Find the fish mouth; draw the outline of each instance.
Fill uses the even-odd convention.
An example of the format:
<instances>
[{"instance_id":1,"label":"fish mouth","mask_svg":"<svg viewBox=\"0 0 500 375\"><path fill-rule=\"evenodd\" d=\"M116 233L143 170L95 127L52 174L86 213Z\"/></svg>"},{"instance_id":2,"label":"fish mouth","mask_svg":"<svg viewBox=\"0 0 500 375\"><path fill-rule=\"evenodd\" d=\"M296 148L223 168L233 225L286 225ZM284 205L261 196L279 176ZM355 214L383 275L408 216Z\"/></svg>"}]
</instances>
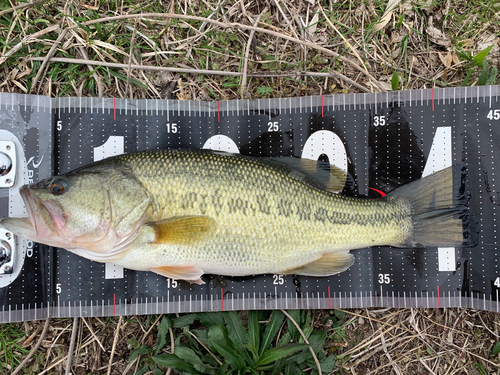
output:
<instances>
[{"instance_id":1,"label":"fish mouth","mask_svg":"<svg viewBox=\"0 0 500 375\"><path fill-rule=\"evenodd\" d=\"M40 218L45 217L52 217L44 207L44 206L35 202L33 195L27 186L22 186L19 192L24 202L25 207L29 217L7 217L2 219L0 223L4 228L24 238L36 241L44 236L46 237L53 233L53 225L51 229L49 224L45 225L37 219L37 214L42 212Z\"/></svg>"},{"instance_id":2,"label":"fish mouth","mask_svg":"<svg viewBox=\"0 0 500 375\"><path fill-rule=\"evenodd\" d=\"M66 222L61 208L56 204L52 202L43 200L36 196L26 184L20 190L20 194L25 204L28 215L27 221L29 220L37 237L42 238L46 238L51 236L58 230L62 229Z\"/></svg>"}]
</instances>

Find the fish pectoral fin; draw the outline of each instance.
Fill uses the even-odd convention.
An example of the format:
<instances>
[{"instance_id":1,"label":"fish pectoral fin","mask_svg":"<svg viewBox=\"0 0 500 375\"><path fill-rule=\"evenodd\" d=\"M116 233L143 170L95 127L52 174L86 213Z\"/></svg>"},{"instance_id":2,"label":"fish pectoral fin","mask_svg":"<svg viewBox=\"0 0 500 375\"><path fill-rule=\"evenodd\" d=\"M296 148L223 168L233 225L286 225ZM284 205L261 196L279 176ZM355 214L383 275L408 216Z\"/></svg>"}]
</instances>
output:
<instances>
[{"instance_id":1,"label":"fish pectoral fin","mask_svg":"<svg viewBox=\"0 0 500 375\"><path fill-rule=\"evenodd\" d=\"M189 282L189 283L201 285L205 284L201 278L204 273L200 268L193 266L166 266L162 267L152 268L149 270L165 277L170 278L176 280L185 280Z\"/></svg>"},{"instance_id":2,"label":"fish pectoral fin","mask_svg":"<svg viewBox=\"0 0 500 375\"><path fill-rule=\"evenodd\" d=\"M315 276L319 277L328 276L340 273L346 270L354 264L354 256L346 250L339 250L337 251L323 254L323 256L314 261L292 269L280 273L283 274L288 274L310 276Z\"/></svg>"},{"instance_id":3,"label":"fish pectoral fin","mask_svg":"<svg viewBox=\"0 0 500 375\"><path fill-rule=\"evenodd\" d=\"M215 220L208 216L197 215L199 216L183 216L175 217L155 222L151 222L147 224L155 230L155 239L151 243L158 244L183 245L196 245L205 240L213 234L216 227Z\"/></svg>"}]
</instances>

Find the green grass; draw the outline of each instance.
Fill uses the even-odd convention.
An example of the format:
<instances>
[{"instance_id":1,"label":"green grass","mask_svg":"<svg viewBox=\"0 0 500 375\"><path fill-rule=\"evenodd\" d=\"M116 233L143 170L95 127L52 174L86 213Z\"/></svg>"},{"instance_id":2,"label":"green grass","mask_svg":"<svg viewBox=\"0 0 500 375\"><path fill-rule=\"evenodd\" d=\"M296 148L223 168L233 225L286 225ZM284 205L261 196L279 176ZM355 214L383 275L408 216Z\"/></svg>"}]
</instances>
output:
<instances>
[{"instance_id":1,"label":"green grass","mask_svg":"<svg viewBox=\"0 0 500 375\"><path fill-rule=\"evenodd\" d=\"M133 348L128 361L137 362L137 374L152 373L163 373L169 367L175 371L193 374L302 374L306 368L310 374L318 374L317 367L311 353L310 346L318 358L323 373L330 373L335 366L335 355L326 356L323 350L328 334L325 330L314 330L311 311L292 310L288 312L299 326L309 343L305 343L302 335L294 324L280 310L275 311L251 311L239 314L235 312L189 314L178 317L172 315L163 317L159 323L156 346L140 345L134 338L128 342ZM170 343L169 332L171 328L175 329L175 349L173 355L167 347ZM333 318L339 325L343 319L336 315Z\"/></svg>"},{"instance_id":2,"label":"green grass","mask_svg":"<svg viewBox=\"0 0 500 375\"><path fill-rule=\"evenodd\" d=\"M21 325L17 323L13 324L6 324L0 325L0 370L5 373L10 371L20 364L23 357L30 351L23 348L22 344L26 339L26 333L21 329Z\"/></svg>"}]
</instances>

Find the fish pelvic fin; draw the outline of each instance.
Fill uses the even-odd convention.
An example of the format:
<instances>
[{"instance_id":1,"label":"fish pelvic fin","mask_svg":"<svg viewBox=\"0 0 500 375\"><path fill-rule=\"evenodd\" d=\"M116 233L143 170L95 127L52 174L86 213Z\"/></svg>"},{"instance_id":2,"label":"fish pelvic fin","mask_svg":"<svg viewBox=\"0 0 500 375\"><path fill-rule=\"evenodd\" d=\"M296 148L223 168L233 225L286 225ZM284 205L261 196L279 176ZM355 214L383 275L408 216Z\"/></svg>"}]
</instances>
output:
<instances>
[{"instance_id":1,"label":"fish pelvic fin","mask_svg":"<svg viewBox=\"0 0 500 375\"><path fill-rule=\"evenodd\" d=\"M320 258L314 261L292 269L281 272L279 273L286 275L290 274L297 275L320 277L328 276L340 273L351 267L354 263L355 257L347 250L342 249L323 254Z\"/></svg>"},{"instance_id":2,"label":"fish pelvic fin","mask_svg":"<svg viewBox=\"0 0 500 375\"><path fill-rule=\"evenodd\" d=\"M155 233L155 239L151 243L158 244L183 245L197 245L209 238L213 234L216 225L215 220L210 217L200 215L198 216L195 215L191 216L186 216L174 217L155 222L150 222L147 225L153 228Z\"/></svg>"},{"instance_id":3,"label":"fish pelvic fin","mask_svg":"<svg viewBox=\"0 0 500 375\"><path fill-rule=\"evenodd\" d=\"M151 268L150 271L171 279L178 280L184 280L189 282L189 283L201 285L205 284L201 277L204 272L200 268L193 266L165 266L163 267Z\"/></svg>"},{"instance_id":4,"label":"fish pelvic fin","mask_svg":"<svg viewBox=\"0 0 500 375\"><path fill-rule=\"evenodd\" d=\"M461 165L455 165L403 186L388 194L387 199L401 199L409 204L411 212L412 229L409 236L400 243L390 245L398 247L413 247L444 246L457 247L461 246L474 247L478 242L479 233L477 220L467 204L470 198L470 183L467 177L465 167Z\"/></svg>"}]
</instances>

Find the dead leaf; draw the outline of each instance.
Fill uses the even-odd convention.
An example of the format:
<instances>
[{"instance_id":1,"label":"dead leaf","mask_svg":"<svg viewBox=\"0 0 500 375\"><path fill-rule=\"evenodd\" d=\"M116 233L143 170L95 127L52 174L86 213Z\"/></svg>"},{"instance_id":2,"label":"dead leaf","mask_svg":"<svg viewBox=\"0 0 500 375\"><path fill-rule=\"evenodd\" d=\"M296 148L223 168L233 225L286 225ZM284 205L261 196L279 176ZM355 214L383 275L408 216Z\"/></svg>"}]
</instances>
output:
<instances>
[{"instance_id":1,"label":"dead leaf","mask_svg":"<svg viewBox=\"0 0 500 375\"><path fill-rule=\"evenodd\" d=\"M487 48L493 44L493 48L490 50L490 54L494 54L494 53L499 51L500 49L499 44L500 46L500 38L497 38L495 34L492 34L488 35L483 35L480 39L480 40L477 44L477 49L481 51Z\"/></svg>"},{"instance_id":2,"label":"dead leaf","mask_svg":"<svg viewBox=\"0 0 500 375\"><path fill-rule=\"evenodd\" d=\"M449 47L451 46L451 42L447 35L445 34L440 30L433 26L429 26L426 31L428 35L430 40L434 43L445 47Z\"/></svg>"},{"instance_id":3,"label":"dead leaf","mask_svg":"<svg viewBox=\"0 0 500 375\"><path fill-rule=\"evenodd\" d=\"M391 18L393 14L393 10L398 6L401 1L402 0L389 0L384 14L381 19L380 22L375 25L373 29L375 33L376 32L382 29L387 25Z\"/></svg>"},{"instance_id":4,"label":"dead leaf","mask_svg":"<svg viewBox=\"0 0 500 375\"><path fill-rule=\"evenodd\" d=\"M441 61L446 68L450 68L452 64L453 60L452 54L453 53L449 52L445 55L441 53L438 53L438 55Z\"/></svg>"},{"instance_id":5,"label":"dead leaf","mask_svg":"<svg viewBox=\"0 0 500 375\"><path fill-rule=\"evenodd\" d=\"M378 81L374 82L371 81L367 82L367 85L371 86L375 91L384 91L391 91L392 89L392 87L390 83L380 81L379 79Z\"/></svg>"},{"instance_id":6,"label":"dead leaf","mask_svg":"<svg viewBox=\"0 0 500 375\"><path fill-rule=\"evenodd\" d=\"M391 44L396 44L400 42L408 35L408 31L405 29L404 28L400 28L392 31L390 40Z\"/></svg>"},{"instance_id":7,"label":"dead leaf","mask_svg":"<svg viewBox=\"0 0 500 375\"><path fill-rule=\"evenodd\" d=\"M309 23L310 27L307 29L308 31L311 35L315 33L317 28L319 17L318 13L315 13L313 17Z\"/></svg>"}]
</instances>

